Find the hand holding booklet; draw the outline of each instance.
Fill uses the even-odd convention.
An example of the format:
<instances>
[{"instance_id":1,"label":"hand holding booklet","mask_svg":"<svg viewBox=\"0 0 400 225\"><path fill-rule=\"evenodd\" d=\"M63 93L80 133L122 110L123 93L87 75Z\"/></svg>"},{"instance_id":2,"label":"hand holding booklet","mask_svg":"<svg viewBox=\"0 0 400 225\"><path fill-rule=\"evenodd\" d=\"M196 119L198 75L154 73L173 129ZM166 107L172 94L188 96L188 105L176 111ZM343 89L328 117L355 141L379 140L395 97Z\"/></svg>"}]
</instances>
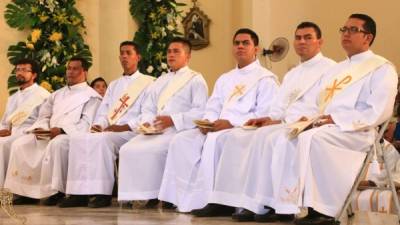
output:
<instances>
[{"instance_id":1,"label":"hand holding booklet","mask_svg":"<svg viewBox=\"0 0 400 225\"><path fill-rule=\"evenodd\" d=\"M51 135L51 131L50 130L46 130L39 128L37 128L33 130L29 133L33 133L36 137L39 140L43 140L50 139Z\"/></svg>"},{"instance_id":2,"label":"hand holding booklet","mask_svg":"<svg viewBox=\"0 0 400 225\"><path fill-rule=\"evenodd\" d=\"M207 120L195 120L193 121L197 126L198 127L203 128L210 129L214 127L214 123L211 122Z\"/></svg>"},{"instance_id":3,"label":"hand holding booklet","mask_svg":"<svg viewBox=\"0 0 400 225\"><path fill-rule=\"evenodd\" d=\"M318 116L313 118L305 120L300 120L289 125L288 127L290 130L288 135L290 139L295 138L302 132L308 129L313 127L314 123L318 121L320 118L320 116Z\"/></svg>"},{"instance_id":4,"label":"hand holding booklet","mask_svg":"<svg viewBox=\"0 0 400 225\"><path fill-rule=\"evenodd\" d=\"M140 124L137 129L138 132L145 135L151 135L162 134L163 132L163 131L158 129L153 126L147 126L149 127L142 125L144 124Z\"/></svg>"},{"instance_id":5,"label":"hand holding booklet","mask_svg":"<svg viewBox=\"0 0 400 225\"><path fill-rule=\"evenodd\" d=\"M240 127L244 130L254 130L258 128L258 126L250 125L244 125Z\"/></svg>"}]
</instances>

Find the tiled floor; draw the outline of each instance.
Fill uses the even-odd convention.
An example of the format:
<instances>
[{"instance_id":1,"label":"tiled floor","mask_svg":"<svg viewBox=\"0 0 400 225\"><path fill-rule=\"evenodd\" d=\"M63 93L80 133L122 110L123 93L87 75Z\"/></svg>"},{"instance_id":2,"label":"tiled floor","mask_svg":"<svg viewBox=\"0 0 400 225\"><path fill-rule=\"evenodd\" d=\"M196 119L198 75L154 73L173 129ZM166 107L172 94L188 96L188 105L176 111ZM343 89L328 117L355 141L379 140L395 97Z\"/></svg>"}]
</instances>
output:
<instances>
[{"instance_id":1,"label":"tiled floor","mask_svg":"<svg viewBox=\"0 0 400 225\"><path fill-rule=\"evenodd\" d=\"M116 205L112 207L100 209L82 208L77 208L63 209L56 207L34 206L15 206L15 210L18 215L23 216L27 219L27 225L104 225L126 225L130 224L139 225L184 225L188 224L199 225L205 224L212 225L230 225L237 224L244 225L257 223L236 223L227 217L213 218L195 218L188 214L177 213L171 210L151 209L123 209ZM345 221L341 224L364 225L393 225L397 224L397 217L393 215L389 215L372 213L357 213L353 220L348 223ZM22 224L20 222L10 218L1 210L0 213L0 225ZM293 224L291 223L272 223L274 225Z\"/></svg>"}]
</instances>

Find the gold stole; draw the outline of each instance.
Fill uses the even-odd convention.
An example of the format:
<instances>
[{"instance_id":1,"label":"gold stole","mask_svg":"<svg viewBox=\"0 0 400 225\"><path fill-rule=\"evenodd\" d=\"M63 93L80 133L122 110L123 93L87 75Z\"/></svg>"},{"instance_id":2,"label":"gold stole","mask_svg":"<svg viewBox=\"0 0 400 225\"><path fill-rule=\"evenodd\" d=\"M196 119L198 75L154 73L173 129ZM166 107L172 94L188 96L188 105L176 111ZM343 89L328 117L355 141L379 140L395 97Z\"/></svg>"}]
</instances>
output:
<instances>
[{"instance_id":1,"label":"gold stole","mask_svg":"<svg viewBox=\"0 0 400 225\"><path fill-rule=\"evenodd\" d=\"M108 113L107 118L110 125L112 125L116 123L127 111L130 107L136 100L147 86L151 84L154 80L155 78L150 76L144 75L139 75L133 82L121 95L118 99L118 100L113 106Z\"/></svg>"},{"instance_id":2,"label":"gold stole","mask_svg":"<svg viewBox=\"0 0 400 225\"><path fill-rule=\"evenodd\" d=\"M22 124L31 114L34 109L38 106L43 103L44 100L50 96L50 93L44 90L39 87L32 95L30 98L29 98L15 110L12 114L7 117L6 121L10 123L11 123L12 126L17 126Z\"/></svg>"},{"instance_id":3,"label":"gold stole","mask_svg":"<svg viewBox=\"0 0 400 225\"><path fill-rule=\"evenodd\" d=\"M320 117L333 98L355 82L361 79L368 74L374 70L378 68L389 61L381 56L376 55L372 57L342 73L333 77L328 86L321 91L319 95L318 104L320 114L306 121L299 121L289 125L290 130L289 135L290 139L296 137L304 130L320 118Z\"/></svg>"},{"instance_id":4,"label":"gold stole","mask_svg":"<svg viewBox=\"0 0 400 225\"><path fill-rule=\"evenodd\" d=\"M190 71L185 73L184 74L175 76L173 74L173 77L169 82L166 88L163 89L157 103L157 111L158 113L163 109L170 98L177 92L186 85L186 83L192 79L192 78L198 74L193 71L188 70Z\"/></svg>"}]
</instances>

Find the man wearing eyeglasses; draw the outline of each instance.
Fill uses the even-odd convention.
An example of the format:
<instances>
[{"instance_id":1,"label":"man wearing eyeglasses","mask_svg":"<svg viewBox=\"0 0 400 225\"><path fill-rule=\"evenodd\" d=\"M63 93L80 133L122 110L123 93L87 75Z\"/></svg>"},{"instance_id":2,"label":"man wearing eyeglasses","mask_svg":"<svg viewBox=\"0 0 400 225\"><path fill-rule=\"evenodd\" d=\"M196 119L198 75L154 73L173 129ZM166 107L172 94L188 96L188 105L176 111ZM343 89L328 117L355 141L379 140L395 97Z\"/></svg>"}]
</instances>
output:
<instances>
[{"instance_id":1,"label":"man wearing eyeglasses","mask_svg":"<svg viewBox=\"0 0 400 225\"><path fill-rule=\"evenodd\" d=\"M40 109L37 121L30 127L26 130L26 134L14 141L11 147L9 164L5 181L4 187L10 189L11 192L20 196L14 199L13 204L35 204L42 198L48 197L57 194L57 190L52 189L51 184L53 165L61 163L58 156L68 154L69 147L68 143L70 135L80 133L87 132L95 114L96 110L100 103L101 99L100 95L89 86L86 81L89 65L85 59L78 57L73 57L68 62L66 66L66 72L67 86L64 87L52 93L42 105Z\"/></svg>"},{"instance_id":2,"label":"man wearing eyeglasses","mask_svg":"<svg viewBox=\"0 0 400 225\"><path fill-rule=\"evenodd\" d=\"M0 188L3 187L5 177L9 159L10 149L12 142L22 135L25 129L29 128L37 119L40 106L50 94L48 91L35 83L37 77L40 69L36 62L30 59L21 59L16 64L15 72L16 76L16 80L19 87L16 93L10 96L7 102L6 108L0 123Z\"/></svg>"},{"instance_id":3,"label":"man wearing eyeglasses","mask_svg":"<svg viewBox=\"0 0 400 225\"><path fill-rule=\"evenodd\" d=\"M266 199L267 193L271 191L265 184L265 174L262 167L249 167L249 174L256 175L245 184L244 197L256 201L261 199L268 200L275 211L269 211L265 217L274 218L276 214L293 214L299 211L298 206L308 207L308 216L295 220L297 225L322 224L337 224L336 217L352 187L353 183L369 149L373 143L376 135L375 127L390 118L397 90L397 76L394 66L387 60L375 54L369 49L376 36L376 25L372 18L363 14L352 14L340 30L342 46L346 53L348 58L334 66L325 73L320 81L305 94L307 100L302 106L305 110L301 121L291 124L289 129L274 134L274 141L267 143L263 150L274 149L273 162L286 165L285 169L280 176L281 182L273 187L274 195L272 199ZM253 152L250 161L260 160L260 153ZM263 156L269 153L261 151ZM267 169L274 170L274 165ZM254 180L260 181L255 185ZM272 222L266 218L265 222Z\"/></svg>"},{"instance_id":4,"label":"man wearing eyeglasses","mask_svg":"<svg viewBox=\"0 0 400 225\"><path fill-rule=\"evenodd\" d=\"M314 128L304 132L298 136L297 157L300 179L288 185L284 186L282 190L297 186L299 193L299 204L309 208L309 214L304 218L296 220L296 224L335 224L334 216L336 217L344 203L346 198L349 193L368 151L375 140L376 133L375 128L391 117L396 94L398 78L394 66L387 60L373 53L369 48L373 43L376 36L376 24L372 18L364 14L351 14L344 26L340 29L342 46L346 53L348 58L329 71L317 87L320 91L319 107L320 113L319 119L314 122Z\"/></svg>"},{"instance_id":5,"label":"man wearing eyeglasses","mask_svg":"<svg viewBox=\"0 0 400 225\"><path fill-rule=\"evenodd\" d=\"M241 202L247 203L246 207L262 213L263 208L258 206L260 202L268 206L266 212L255 216L256 220L260 222L275 222L288 218L281 215L295 214L299 212L299 206L309 207L309 213L306 217L295 220L295 224L336 224L335 217L341 208L366 155L375 138L375 127L390 117L396 93L397 77L394 67L385 59L374 54L369 48L373 41L376 34L375 22L369 16L361 14L352 14L341 30L342 46L349 57L326 71L320 80L303 95L305 101L297 106L305 111L298 115L298 122L291 123L288 128L275 131L265 139L260 139L257 148L252 148L249 154L249 167L243 169L248 175L242 190L243 195L237 196ZM282 171L276 170L284 165Z\"/></svg>"},{"instance_id":6,"label":"man wearing eyeglasses","mask_svg":"<svg viewBox=\"0 0 400 225\"><path fill-rule=\"evenodd\" d=\"M251 119L246 124L258 129L248 130L238 128L231 131L218 140L216 152L222 152L215 174L215 182L207 206L197 211L197 216L213 216L218 215L215 209L217 204L228 205L245 208L233 214L232 219L239 221L251 221L255 220L259 222L290 221L294 219L294 215L273 215L273 207L280 208L279 202L272 203L269 199L273 198L273 188L281 179L281 172L289 165L282 163L271 163L271 157L279 159L280 149L270 149L268 143L275 141L275 131L286 130L288 125L298 120L307 109L300 106L307 100L306 92L320 80L325 71L329 70L336 62L322 55L321 50L323 42L322 33L318 25L312 22L302 22L295 28L293 46L300 60L299 64L288 72L284 77L282 84L269 112L264 117ZM247 182L255 188L259 182L267 185L262 187L265 191L262 198L241 198L242 192ZM259 168L256 174L246 172L249 167ZM260 153L257 158L249 157L253 153ZM262 214L266 212L270 210L270 214ZM274 166L273 170L270 169L272 164Z\"/></svg>"}]
</instances>

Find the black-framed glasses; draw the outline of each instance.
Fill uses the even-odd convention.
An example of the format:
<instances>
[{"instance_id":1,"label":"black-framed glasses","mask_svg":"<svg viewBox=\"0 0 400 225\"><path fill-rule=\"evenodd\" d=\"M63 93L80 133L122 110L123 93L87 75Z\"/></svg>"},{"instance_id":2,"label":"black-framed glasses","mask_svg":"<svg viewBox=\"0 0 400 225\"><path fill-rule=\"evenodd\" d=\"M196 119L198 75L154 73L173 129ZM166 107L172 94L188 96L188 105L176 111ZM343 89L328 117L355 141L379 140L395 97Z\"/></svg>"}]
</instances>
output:
<instances>
[{"instance_id":1,"label":"black-framed glasses","mask_svg":"<svg viewBox=\"0 0 400 225\"><path fill-rule=\"evenodd\" d=\"M23 73L28 72L32 72L32 70L27 68L16 68L15 71L18 72L25 72Z\"/></svg>"},{"instance_id":2,"label":"black-framed glasses","mask_svg":"<svg viewBox=\"0 0 400 225\"><path fill-rule=\"evenodd\" d=\"M349 34L353 34L360 33L368 34L370 33L366 31L361 28L353 26L349 27L344 26L339 29L339 31L342 35L343 34L347 32L349 32Z\"/></svg>"}]
</instances>

